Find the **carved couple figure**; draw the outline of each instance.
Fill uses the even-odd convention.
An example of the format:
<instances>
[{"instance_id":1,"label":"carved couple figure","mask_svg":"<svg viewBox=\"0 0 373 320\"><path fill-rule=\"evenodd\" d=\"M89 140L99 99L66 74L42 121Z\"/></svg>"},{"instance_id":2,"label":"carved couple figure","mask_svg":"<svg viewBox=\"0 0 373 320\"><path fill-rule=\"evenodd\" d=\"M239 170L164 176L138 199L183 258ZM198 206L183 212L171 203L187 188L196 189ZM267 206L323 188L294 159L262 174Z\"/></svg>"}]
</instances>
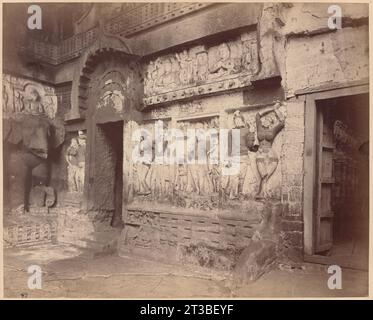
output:
<instances>
[{"instance_id":1,"label":"carved couple figure","mask_svg":"<svg viewBox=\"0 0 373 320\"><path fill-rule=\"evenodd\" d=\"M240 194L247 196L254 194L256 199L268 198L270 196L268 186L268 181L275 171L278 165L279 159L272 145L277 135L284 126L284 115L280 110L281 106L280 103L276 103L275 107L264 111L256 113L255 121L247 121L238 109L233 115L234 129L240 129L240 167L239 174L226 178L223 186L230 199L238 199ZM272 112L275 116L276 120L271 116Z\"/></svg>"},{"instance_id":2,"label":"carved couple figure","mask_svg":"<svg viewBox=\"0 0 373 320\"><path fill-rule=\"evenodd\" d=\"M71 143L67 150L66 155L66 160L68 164L67 171L68 169L68 188L69 192L77 192L82 193L84 188L85 163L86 143L86 136L83 131L79 131L77 138L72 138Z\"/></svg>"}]
</instances>

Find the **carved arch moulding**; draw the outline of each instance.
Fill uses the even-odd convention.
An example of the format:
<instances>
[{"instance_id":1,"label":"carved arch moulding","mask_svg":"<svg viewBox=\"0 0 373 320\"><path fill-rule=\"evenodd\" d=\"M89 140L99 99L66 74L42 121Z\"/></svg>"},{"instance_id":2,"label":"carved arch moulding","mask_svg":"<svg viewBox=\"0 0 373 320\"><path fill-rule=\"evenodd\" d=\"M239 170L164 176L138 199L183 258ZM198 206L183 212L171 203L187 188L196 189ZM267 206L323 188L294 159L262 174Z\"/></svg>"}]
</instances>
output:
<instances>
[{"instance_id":1,"label":"carved arch moulding","mask_svg":"<svg viewBox=\"0 0 373 320\"><path fill-rule=\"evenodd\" d=\"M80 58L73 77L71 95L71 108L65 117L65 121L69 122L72 121L81 121L85 120L86 112L89 108L88 103L88 90L92 79L91 76L97 65L109 57L113 56L117 56L125 62L128 61L128 63L139 60L137 56L133 55L131 49L122 38L114 35L103 33L84 53Z\"/></svg>"}]
</instances>

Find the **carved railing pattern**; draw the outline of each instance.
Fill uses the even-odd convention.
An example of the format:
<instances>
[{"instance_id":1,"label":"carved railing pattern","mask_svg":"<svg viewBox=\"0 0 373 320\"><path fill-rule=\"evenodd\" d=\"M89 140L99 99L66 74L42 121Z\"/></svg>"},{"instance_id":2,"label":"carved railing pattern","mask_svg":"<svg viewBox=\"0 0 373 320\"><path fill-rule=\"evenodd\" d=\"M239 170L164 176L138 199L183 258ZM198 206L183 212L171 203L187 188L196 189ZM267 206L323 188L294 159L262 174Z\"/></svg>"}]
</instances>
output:
<instances>
[{"instance_id":1,"label":"carved railing pattern","mask_svg":"<svg viewBox=\"0 0 373 320\"><path fill-rule=\"evenodd\" d=\"M213 3L147 3L145 4L137 5L115 17L108 20L104 25L104 29L107 33L116 34L122 36L128 36L174 19L179 17L215 4ZM75 58L81 55L84 50L97 39L100 31L99 27L95 27L83 33L75 35L56 44L32 38L28 39L26 45L20 48L22 52L29 57L51 64L57 65Z\"/></svg>"},{"instance_id":2,"label":"carved railing pattern","mask_svg":"<svg viewBox=\"0 0 373 320\"><path fill-rule=\"evenodd\" d=\"M105 26L108 33L119 34L122 36L126 36L145 30L154 26L190 13L212 5L214 3L148 3L137 7L129 11L123 13L109 21Z\"/></svg>"},{"instance_id":3,"label":"carved railing pattern","mask_svg":"<svg viewBox=\"0 0 373 320\"><path fill-rule=\"evenodd\" d=\"M32 58L48 63L55 65L68 61L77 57L88 47L97 39L99 32L99 28L92 28L92 29L64 40L57 44L54 44L47 42L35 39L29 39L24 47L21 47L21 52L32 56Z\"/></svg>"}]
</instances>

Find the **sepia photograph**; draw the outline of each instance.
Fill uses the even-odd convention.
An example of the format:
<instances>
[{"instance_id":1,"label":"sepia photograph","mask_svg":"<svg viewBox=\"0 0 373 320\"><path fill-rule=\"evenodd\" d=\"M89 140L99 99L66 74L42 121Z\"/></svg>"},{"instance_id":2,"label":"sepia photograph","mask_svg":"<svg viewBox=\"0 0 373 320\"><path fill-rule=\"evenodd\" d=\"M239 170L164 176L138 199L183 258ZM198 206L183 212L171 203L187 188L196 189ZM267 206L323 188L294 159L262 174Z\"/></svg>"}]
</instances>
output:
<instances>
[{"instance_id":1,"label":"sepia photograph","mask_svg":"<svg viewBox=\"0 0 373 320\"><path fill-rule=\"evenodd\" d=\"M370 2L351 3L306 2L2 2L2 205L3 299L144 299L363 298L369 298L369 244L370 145L369 18ZM138 314L174 317L177 311L187 314L230 314L232 306L217 303L216 309L180 310L143 304Z\"/></svg>"}]
</instances>

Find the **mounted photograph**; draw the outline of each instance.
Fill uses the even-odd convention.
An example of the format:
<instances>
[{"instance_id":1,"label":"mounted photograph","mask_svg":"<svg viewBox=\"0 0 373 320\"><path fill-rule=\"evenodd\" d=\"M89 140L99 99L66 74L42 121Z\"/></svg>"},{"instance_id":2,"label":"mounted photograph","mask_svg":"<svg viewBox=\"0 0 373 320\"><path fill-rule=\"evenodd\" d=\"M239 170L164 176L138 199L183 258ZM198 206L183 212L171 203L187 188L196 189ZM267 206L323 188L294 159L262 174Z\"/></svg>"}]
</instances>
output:
<instances>
[{"instance_id":1,"label":"mounted photograph","mask_svg":"<svg viewBox=\"0 0 373 320\"><path fill-rule=\"evenodd\" d=\"M5 3L1 4L3 26L2 93L3 197L2 214L4 298L129 299L316 298L369 297L369 192L370 99L369 79L369 3L234 2L87 2ZM144 305L146 315L163 307Z\"/></svg>"}]
</instances>

